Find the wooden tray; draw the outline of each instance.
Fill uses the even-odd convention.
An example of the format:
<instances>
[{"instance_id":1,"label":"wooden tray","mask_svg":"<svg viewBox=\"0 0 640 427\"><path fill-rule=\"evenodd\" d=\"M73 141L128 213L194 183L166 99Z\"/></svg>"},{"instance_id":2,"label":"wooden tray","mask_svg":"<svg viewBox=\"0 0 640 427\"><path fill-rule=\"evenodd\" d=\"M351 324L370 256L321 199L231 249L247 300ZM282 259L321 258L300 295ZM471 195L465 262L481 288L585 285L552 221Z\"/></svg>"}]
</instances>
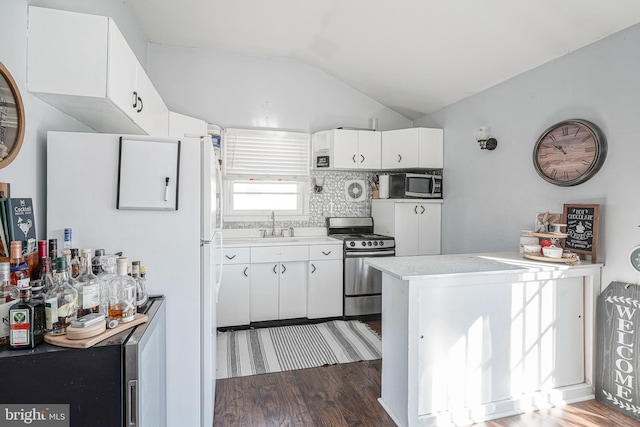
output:
<instances>
[{"instance_id":1,"label":"wooden tray","mask_svg":"<svg viewBox=\"0 0 640 427\"><path fill-rule=\"evenodd\" d=\"M522 253L523 257L534 260L539 261L558 263L572 264L576 264L580 261L578 257L568 258L554 258L542 256L532 255Z\"/></svg>"},{"instance_id":2,"label":"wooden tray","mask_svg":"<svg viewBox=\"0 0 640 427\"><path fill-rule=\"evenodd\" d=\"M55 335L45 334L44 341L50 344L63 347L74 348L88 348L108 338L134 326L144 323L148 321L148 315L137 313L133 321L126 323L121 323L113 329L107 329L103 332L97 335L83 339L76 339L72 340L68 339L66 335Z\"/></svg>"},{"instance_id":3,"label":"wooden tray","mask_svg":"<svg viewBox=\"0 0 640 427\"><path fill-rule=\"evenodd\" d=\"M547 233L531 232L532 236L543 238L554 239L562 239L567 237L567 233Z\"/></svg>"}]
</instances>

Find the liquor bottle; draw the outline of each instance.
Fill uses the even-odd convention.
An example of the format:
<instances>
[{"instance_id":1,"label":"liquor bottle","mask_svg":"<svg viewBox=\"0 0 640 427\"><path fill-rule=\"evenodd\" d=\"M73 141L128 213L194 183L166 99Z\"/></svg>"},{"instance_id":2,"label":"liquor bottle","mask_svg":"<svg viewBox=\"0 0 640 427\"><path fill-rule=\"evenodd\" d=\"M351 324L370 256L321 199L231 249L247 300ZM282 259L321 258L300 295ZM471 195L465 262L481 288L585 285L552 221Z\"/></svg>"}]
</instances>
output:
<instances>
[{"instance_id":1,"label":"liquor bottle","mask_svg":"<svg viewBox=\"0 0 640 427\"><path fill-rule=\"evenodd\" d=\"M16 288L10 284L10 264L7 262L0 262L0 347L8 345L9 341L9 323L3 319L8 319L9 309L15 303L14 299L11 295L11 288Z\"/></svg>"},{"instance_id":2,"label":"liquor bottle","mask_svg":"<svg viewBox=\"0 0 640 427\"><path fill-rule=\"evenodd\" d=\"M141 277L146 279L146 266L142 265L140 267L140 275Z\"/></svg>"},{"instance_id":3,"label":"liquor bottle","mask_svg":"<svg viewBox=\"0 0 640 427\"><path fill-rule=\"evenodd\" d=\"M137 311L140 312L141 311L141 307L145 305L148 300L147 284L146 280L140 274L140 261L132 261L132 277L136 283L136 303Z\"/></svg>"},{"instance_id":4,"label":"liquor bottle","mask_svg":"<svg viewBox=\"0 0 640 427\"><path fill-rule=\"evenodd\" d=\"M93 272L93 274L98 275L103 271L102 262L102 257L105 256L105 250L103 249L95 249L95 254L91 261L92 268Z\"/></svg>"},{"instance_id":5,"label":"liquor bottle","mask_svg":"<svg viewBox=\"0 0 640 427\"><path fill-rule=\"evenodd\" d=\"M29 287L30 279L29 269L23 258L22 251L22 241L12 241L10 244L10 283L19 288L24 288Z\"/></svg>"},{"instance_id":6,"label":"liquor bottle","mask_svg":"<svg viewBox=\"0 0 640 427\"><path fill-rule=\"evenodd\" d=\"M58 258L57 239L49 239L49 257L51 260L55 260Z\"/></svg>"},{"instance_id":7,"label":"liquor bottle","mask_svg":"<svg viewBox=\"0 0 640 427\"><path fill-rule=\"evenodd\" d=\"M64 231L63 249L68 249L68 250L72 249L72 229L70 228L65 228Z\"/></svg>"},{"instance_id":8,"label":"liquor bottle","mask_svg":"<svg viewBox=\"0 0 640 427\"><path fill-rule=\"evenodd\" d=\"M54 288L45 293L45 316L46 322L45 326L46 332L57 335L66 333L66 329L72 321L77 318L78 293L73 285L74 281L69 274L69 269L66 264L66 259L60 256L56 261L56 269L58 272L55 277L54 282Z\"/></svg>"},{"instance_id":9,"label":"liquor bottle","mask_svg":"<svg viewBox=\"0 0 640 427\"><path fill-rule=\"evenodd\" d=\"M20 301L12 305L9 310L9 325L10 329L9 342L10 349L31 349L43 342L44 336L44 305L40 302L35 302L31 300L32 294L31 286L24 288L20 288Z\"/></svg>"},{"instance_id":10,"label":"liquor bottle","mask_svg":"<svg viewBox=\"0 0 640 427\"><path fill-rule=\"evenodd\" d=\"M76 278L80 275L80 266L79 249L77 248L72 248L71 251L71 263L70 267L71 273L71 277L75 279Z\"/></svg>"},{"instance_id":11,"label":"liquor bottle","mask_svg":"<svg viewBox=\"0 0 640 427\"><path fill-rule=\"evenodd\" d=\"M47 241L45 240L40 240L42 241L38 241L38 254L39 262L37 272L38 270L38 277L36 278L41 278L43 266L43 259L48 258L48 248Z\"/></svg>"},{"instance_id":12,"label":"liquor bottle","mask_svg":"<svg viewBox=\"0 0 640 427\"><path fill-rule=\"evenodd\" d=\"M100 296L102 289L102 282L97 276L93 274L91 266L91 249L82 249L81 254L81 273L76 282L75 286L78 293L78 305L77 316L81 317L87 314L100 312Z\"/></svg>"},{"instance_id":13,"label":"liquor bottle","mask_svg":"<svg viewBox=\"0 0 640 427\"><path fill-rule=\"evenodd\" d=\"M53 270L51 264L51 259L47 256L43 257L45 258L40 258L40 265L39 278L42 282L43 289L44 293L53 288L54 287L53 274Z\"/></svg>"},{"instance_id":14,"label":"liquor bottle","mask_svg":"<svg viewBox=\"0 0 640 427\"><path fill-rule=\"evenodd\" d=\"M108 318L109 292L108 287L110 280L117 275L117 260L118 256L109 254L101 257L102 272L97 275L99 279L103 281L103 286L101 294L101 312L106 313Z\"/></svg>"},{"instance_id":15,"label":"liquor bottle","mask_svg":"<svg viewBox=\"0 0 640 427\"><path fill-rule=\"evenodd\" d=\"M130 322L134 319L136 311L135 301L136 299L136 284L134 279L127 275L128 258L124 257L120 257L117 261L117 275L111 279L108 286L109 290L109 297L108 318L115 319L122 323Z\"/></svg>"}]
</instances>

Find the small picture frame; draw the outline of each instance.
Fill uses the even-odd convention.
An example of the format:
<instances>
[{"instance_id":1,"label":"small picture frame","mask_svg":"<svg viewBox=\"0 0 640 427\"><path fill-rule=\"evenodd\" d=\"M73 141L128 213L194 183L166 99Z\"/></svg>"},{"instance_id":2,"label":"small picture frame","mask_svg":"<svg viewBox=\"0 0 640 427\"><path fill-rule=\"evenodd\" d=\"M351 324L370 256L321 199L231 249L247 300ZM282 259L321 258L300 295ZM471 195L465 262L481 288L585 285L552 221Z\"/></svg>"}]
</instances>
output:
<instances>
[{"instance_id":1,"label":"small picture frame","mask_svg":"<svg viewBox=\"0 0 640 427\"><path fill-rule=\"evenodd\" d=\"M564 240L564 248L579 255L581 259L585 260L588 255L593 264L597 261L598 234L599 228L599 204L564 204L562 221L566 226L566 232L567 236Z\"/></svg>"}]
</instances>

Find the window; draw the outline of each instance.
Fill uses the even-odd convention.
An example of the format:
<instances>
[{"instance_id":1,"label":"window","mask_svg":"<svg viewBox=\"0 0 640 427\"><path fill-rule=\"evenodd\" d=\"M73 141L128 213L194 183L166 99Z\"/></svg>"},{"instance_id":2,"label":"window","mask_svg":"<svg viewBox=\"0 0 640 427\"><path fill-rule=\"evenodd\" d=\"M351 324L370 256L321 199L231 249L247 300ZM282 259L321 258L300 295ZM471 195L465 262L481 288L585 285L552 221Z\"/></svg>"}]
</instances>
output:
<instances>
[{"instance_id":1,"label":"window","mask_svg":"<svg viewBox=\"0 0 640 427\"><path fill-rule=\"evenodd\" d=\"M310 135L306 133L275 131L235 129L225 129L223 141L223 162L225 198L225 218L229 221L262 220L274 210L281 218L302 220L308 218L309 157Z\"/></svg>"}]
</instances>

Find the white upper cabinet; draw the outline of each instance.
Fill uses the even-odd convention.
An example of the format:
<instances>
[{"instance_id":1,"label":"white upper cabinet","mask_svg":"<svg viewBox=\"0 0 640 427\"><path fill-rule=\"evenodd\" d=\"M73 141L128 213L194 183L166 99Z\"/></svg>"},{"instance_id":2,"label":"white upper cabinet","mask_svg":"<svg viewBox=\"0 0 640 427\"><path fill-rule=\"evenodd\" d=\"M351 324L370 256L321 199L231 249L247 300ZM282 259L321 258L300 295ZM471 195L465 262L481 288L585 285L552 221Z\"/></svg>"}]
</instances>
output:
<instances>
[{"instance_id":1,"label":"white upper cabinet","mask_svg":"<svg viewBox=\"0 0 640 427\"><path fill-rule=\"evenodd\" d=\"M313 149L313 165L315 169L362 169L373 170L380 169L381 163L381 133L375 131L342 129L334 129L315 133L312 137Z\"/></svg>"},{"instance_id":2,"label":"white upper cabinet","mask_svg":"<svg viewBox=\"0 0 640 427\"><path fill-rule=\"evenodd\" d=\"M443 168L443 129L421 128L410 128L382 132L382 156L381 169L401 169L414 168L437 169Z\"/></svg>"},{"instance_id":3,"label":"white upper cabinet","mask_svg":"<svg viewBox=\"0 0 640 427\"><path fill-rule=\"evenodd\" d=\"M107 17L29 6L29 15L27 85L29 91L60 110L79 120L99 132L141 134L168 136L168 110L164 103L113 20Z\"/></svg>"}]
</instances>

